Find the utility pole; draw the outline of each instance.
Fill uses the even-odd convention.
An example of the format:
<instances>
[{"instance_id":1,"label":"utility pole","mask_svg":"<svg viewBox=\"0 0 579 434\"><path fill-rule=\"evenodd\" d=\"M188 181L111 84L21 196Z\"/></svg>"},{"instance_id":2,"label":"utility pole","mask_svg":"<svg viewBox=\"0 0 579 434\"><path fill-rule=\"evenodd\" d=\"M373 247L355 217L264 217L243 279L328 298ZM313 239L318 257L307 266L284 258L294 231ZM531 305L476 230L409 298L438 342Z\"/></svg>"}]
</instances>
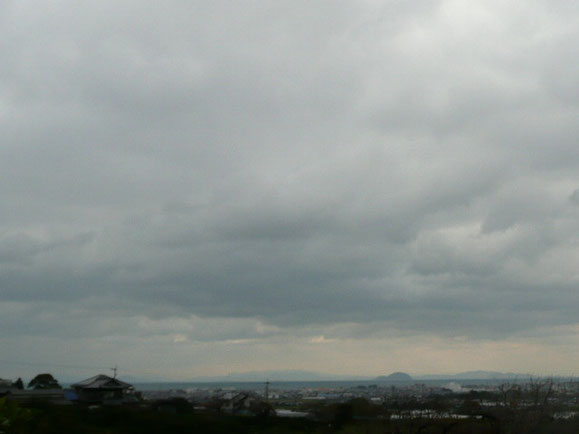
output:
<instances>
[{"instance_id":1,"label":"utility pole","mask_svg":"<svg viewBox=\"0 0 579 434\"><path fill-rule=\"evenodd\" d=\"M266 402L269 402L269 380L266 380L265 385L265 398Z\"/></svg>"},{"instance_id":2,"label":"utility pole","mask_svg":"<svg viewBox=\"0 0 579 434\"><path fill-rule=\"evenodd\" d=\"M116 379L117 373L117 365L115 364L114 368L110 368L113 372L114 375L113 376L114 379Z\"/></svg>"}]
</instances>

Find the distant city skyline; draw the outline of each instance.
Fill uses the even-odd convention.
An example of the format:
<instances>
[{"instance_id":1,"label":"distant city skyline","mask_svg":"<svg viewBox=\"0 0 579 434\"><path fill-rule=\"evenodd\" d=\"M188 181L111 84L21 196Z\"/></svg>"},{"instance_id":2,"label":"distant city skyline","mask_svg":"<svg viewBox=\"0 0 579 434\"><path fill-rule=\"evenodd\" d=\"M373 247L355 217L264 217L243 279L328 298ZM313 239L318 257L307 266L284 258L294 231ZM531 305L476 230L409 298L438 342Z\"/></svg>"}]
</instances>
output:
<instances>
[{"instance_id":1,"label":"distant city skyline","mask_svg":"<svg viewBox=\"0 0 579 434\"><path fill-rule=\"evenodd\" d=\"M293 370L368 376L400 371L416 375L482 370L550 375L578 375L579 348L579 73L579 3L571 0L539 1L438 0L414 2L318 0L241 1L156 1L40 2L24 0L0 3L0 355L0 378L29 377L41 371L84 377L100 372L49 367L56 365L108 367L176 379L226 375L231 372Z\"/></svg>"}]
</instances>

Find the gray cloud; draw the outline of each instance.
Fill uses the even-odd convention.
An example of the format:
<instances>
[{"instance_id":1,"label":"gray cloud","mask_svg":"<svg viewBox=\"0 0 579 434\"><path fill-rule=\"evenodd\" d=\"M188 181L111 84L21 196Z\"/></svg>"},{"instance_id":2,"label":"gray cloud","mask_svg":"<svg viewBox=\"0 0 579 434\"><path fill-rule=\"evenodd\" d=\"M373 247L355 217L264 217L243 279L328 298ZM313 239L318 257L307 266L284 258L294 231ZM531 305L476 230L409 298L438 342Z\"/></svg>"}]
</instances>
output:
<instances>
[{"instance_id":1,"label":"gray cloud","mask_svg":"<svg viewBox=\"0 0 579 434\"><path fill-rule=\"evenodd\" d=\"M336 338L401 333L494 339L576 325L579 148L577 144L577 5L572 1L508 3L433 1L379 4L326 1L261 3L249 2L106 2L81 6L68 2L44 6L24 1L0 5L0 129L0 300L31 320L21 327L18 314L2 316L2 328L20 336L109 336L116 327L143 338L151 329L143 321L177 323L173 334L205 342L321 333ZM65 311L80 312L72 324L59 321ZM215 331L195 334L186 322ZM222 321L232 321L237 325L220 329ZM270 327L265 335L255 328Z\"/></svg>"}]
</instances>

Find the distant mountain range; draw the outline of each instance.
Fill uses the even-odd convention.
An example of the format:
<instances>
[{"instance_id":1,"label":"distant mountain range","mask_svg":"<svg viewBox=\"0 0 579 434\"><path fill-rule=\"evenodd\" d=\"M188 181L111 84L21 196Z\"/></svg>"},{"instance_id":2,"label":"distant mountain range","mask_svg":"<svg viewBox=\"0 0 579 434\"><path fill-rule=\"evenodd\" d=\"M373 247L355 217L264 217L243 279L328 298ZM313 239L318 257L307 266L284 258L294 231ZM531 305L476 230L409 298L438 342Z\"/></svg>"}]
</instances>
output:
<instances>
[{"instance_id":1,"label":"distant mountain range","mask_svg":"<svg viewBox=\"0 0 579 434\"><path fill-rule=\"evenodd\" d=\"M478 371L470 371L454 374L436 374L415 376L414 378L418 380L447 380L445 379L454 380L492 380L496 379L500 380L504 379L525 378L530 376L530 374L502 373L503 372L476 370Z\"/></svg>"},{"instance_id":2,"label":"distant mountain range","mask_svg":"<svg viewBox=\"0 0 579 434\"><path fill-rule=\"evenodd\" d=\"M260 371L236 372L219 376L207 376L176 380L154 376L129 376L119 375L120 379L132 383L175 382L235 382L294 381L367 381L396 382L406 382L426 380L493 380L522 379L530 377L530 374L507 373L492 371L470 371L453 374L411 375L407 373L401 372L378 376L343 375L329 374L303 370L266 370ZM65 379L63 383L69 383ZM78 377L74 381L79 381Z\"/></svg>"},{"instance_id":3,"label":"distant mountain range","mask_svg":"<svg viewBox=\"0 0 579 434\"><path fill-rule=\"evenodd\" d=\"M483 380L525 378L531 376L527 374L506 373L491 371L470 371L453 374L412 375L402 372L396 372L391 374L374 377L369 376L343 375L328 374L302 370L269 370L265 371L255 371L231 373L225 376L205 377L192 378L191 381L239 382L247 381L249 382L260 381L370 381L374 380L378 381L403 382L425 380Z\"/></svg>"},{"instance_id":4,"label":"distant mountain range","mask_svg":"<svg viewBox=\"0 0 579 434\"><path fill-rule=\"evenodd\" d=\"M207 377L201 377L191 381L215 381L219 382L258 381L336 381L359 380L368 380L372 378L368 376L339 375L300 370L268 370L264 371L255 371L231 373L225 376Z\"/></svg>"}]
</instances>

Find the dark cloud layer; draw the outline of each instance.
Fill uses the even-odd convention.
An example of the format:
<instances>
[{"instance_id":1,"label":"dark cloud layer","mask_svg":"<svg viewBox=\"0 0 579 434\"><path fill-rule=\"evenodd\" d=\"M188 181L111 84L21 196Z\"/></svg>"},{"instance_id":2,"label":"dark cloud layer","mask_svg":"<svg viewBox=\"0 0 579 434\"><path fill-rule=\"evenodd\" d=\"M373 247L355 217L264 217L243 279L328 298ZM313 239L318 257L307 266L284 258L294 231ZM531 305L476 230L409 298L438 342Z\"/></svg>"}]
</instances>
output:
<instances>
[{"instance_id":1,"label":"dark cloud layer","mask_svg":"<svg viewBox=\"0 0 579 434\"><path fill-rule=\"evenodd\" d=\"M100 2L90 5L9 1L0 6L0 198L0 302L30 319L25 328L14 314L0 316L0 326L6 334L105 336L111 321L128 321L127 335L150 330L133 318L177 321L182 333L206 340L264 338L332 326L337 338L353 336L361 326L366 334L409 333L489 339L578 324L579 194L577 5L574 1L488 2L426 1L415 2L290 2ZM186 322L204 321L215 329L228 318L248 322L239 334L235 326L204 335L187 329ZM73 328L58 320L66 310L83 319ZM269 332L255 331L255 320Z\"/></svg>"}]
</instances>

